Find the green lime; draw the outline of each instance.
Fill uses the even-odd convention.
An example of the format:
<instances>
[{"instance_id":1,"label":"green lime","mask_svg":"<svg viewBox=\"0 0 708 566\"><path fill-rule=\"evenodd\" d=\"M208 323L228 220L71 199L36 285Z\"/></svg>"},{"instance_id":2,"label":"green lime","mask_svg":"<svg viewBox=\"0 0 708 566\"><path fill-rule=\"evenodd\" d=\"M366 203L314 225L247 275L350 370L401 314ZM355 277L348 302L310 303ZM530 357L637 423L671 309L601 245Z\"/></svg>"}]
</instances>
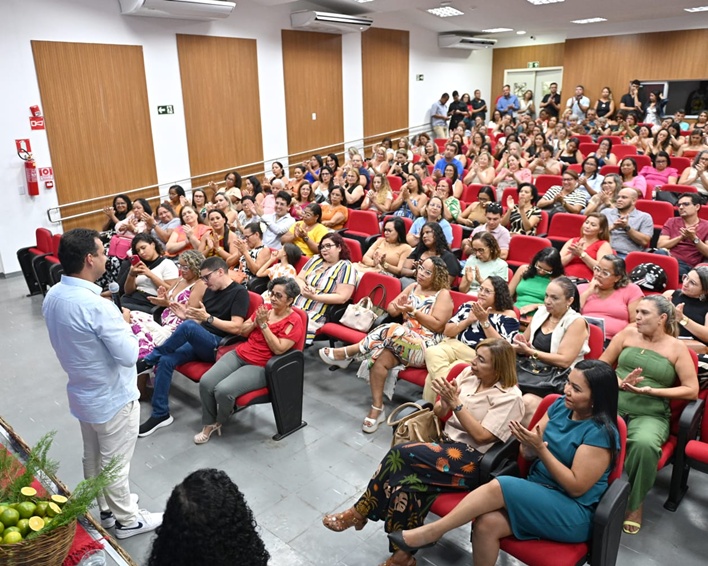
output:
<instances>
[{"instance_id":1,"label":"green lime","mask_svg":"<svg viewBox=\"0 0 708 566\"><path fill-rule=\"evenodd\" d=\"M23 538L29 533L29 520L27 519L20 519L17 524L17 529L18 527L19 531Z\"/></svg>"},{"instance_id":2,"label":"green lime","mask_svg":"<svg viewBox=\"0 0 708 566\"><path fill-rule=\"evenodd\" d=\"M44 519L38 516L34 516L30 518L28 523L31 530L36 532L42 530L45 525Z\"/></svg>"},{"instance_id":3,"label":"green lime","mask_svg":"<svg viewBox=\"0 0 708 566\"><path fill-rule=\"evenodd\" d=\"M0 541L2 538L2 536L1 536L5 528L3 524L0 521Z\"/></svg>"},{"instance_id":4,"label":"green lime","mask_svg":"<svg viewBox=\"0 0 708 566\"><path fill-rule=\"evenodd\" d=\"M27 501L20 503L17 509L22 519L28 519L34 515L36 508L36 504L30 501Z\"/></svg>"},{"instance_id":5,"label":"green lime","mask_svg":"<svg viewBox=\"0 0 708 566\"><path fill-rule=\"evenodd\" d=\"M55 494L50 497L51 501L58 505L61 509L65 505L68 500L65 496L57 494Z\"/></svg>"},{"instance_id":6,"label":"green lime","mask_svg":"<svg viewBox=\"0 0 708 566\"><path fill-rule=\"evenodd\" d=\"M20 532L18 528L15 526L11 526L13 527L7 527L4 532L4 534L7 534L9 532Z\"/></svg>"},{"instance_id":7,"label":"green lime","mask_svg":"<svg viewBox=\"0 0 708 566\"><path fill-rule=\"evenodd\" d=\"M37 502L36 507L34 514L39 517L44 517L46 514L47 509L49 504L49 502L45 501L41 501Z\"/></svg>"},{"instance_id":8,"label":"green lime","mask_svg":"<svg viewBox=\"0 0 708 566\"><path fill-rule=\"evenodd\" d=\"M37 490L31 487L25 487L21 488L20 493L25 497L30 498L35 497L37 494Z\"/></svg>"},{"instance_id":9,"label":"green lime","mask_svg":"<svg viewBox=\"0 0 708 566\"><path fill-rule=\"evenodd\" d=\"M19 512L15 509L9 508L4 511L0 516L0 522L2 522L6 528L11 527L16 525L20 518Z\"/></svg>"},{"instance_id":10,"label":"green lime","mask_svg":"<svg viewBox=\"0 0 708 566\"><path fill-rule=\"evenodd\" d=\"M11 531L6 533L3 538L3 544L14 544L22 541L22 535L18 532Z\"/></svg>"},{"instance_id":11,"label":"green lime","mask_svg":"<svg viewBox=\"0 0 708 566\"><path fill-rule=\"evenodd\" d=\"M59 514L63 513L62 512L61 508L55 503L54 502L50 502L47 507L46 514L49 518L52 518Z\"/></svg>"}]
</instances>

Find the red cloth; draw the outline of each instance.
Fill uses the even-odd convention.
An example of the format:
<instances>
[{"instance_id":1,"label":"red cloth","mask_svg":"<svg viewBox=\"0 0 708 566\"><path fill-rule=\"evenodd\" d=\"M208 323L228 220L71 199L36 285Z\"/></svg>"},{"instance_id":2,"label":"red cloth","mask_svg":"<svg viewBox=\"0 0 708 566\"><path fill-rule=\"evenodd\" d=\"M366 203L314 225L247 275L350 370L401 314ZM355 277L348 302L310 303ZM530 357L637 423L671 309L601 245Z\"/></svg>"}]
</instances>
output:
<instances>
[{"instance_id":1,"label":"red cloth","mask_svg":"<svg viewBox=\"0 0 708 566\"><path fill-rule=\"evenodd\" d=\"M593 272L584 262L579 256L573 256L570 262L565 267L565 275L567 276L581 278L591 281L593 277ZM600 247L606 242L603 240L599 240L588 246L584 251L593 259L597 259L597 254ZM581 238L576 237L571 240L571 244L577 244Z\"/></svg>"},{"instance_id":2,"label":"red cloth","mask_svg":"<svg viewBox=\"0 0 708 566\"><path fill-rule=\"evenodd\" d=\"M247 341L236 346L236 352L239 357L250 364L265 368L266 362L274 356L270 349L260 328L256 326L249 336ZM302 320L298 314L293 311L289 316L275 323L269 325L271 331L279 338L286 338L292 340L297 344L305 331L303 327ZM288 335L286 331L292 323L292 328ZM268 310L272 309L271 305L265 305ZM255 320L255 312L251 319Z\"/></svg>"}]
</instances>

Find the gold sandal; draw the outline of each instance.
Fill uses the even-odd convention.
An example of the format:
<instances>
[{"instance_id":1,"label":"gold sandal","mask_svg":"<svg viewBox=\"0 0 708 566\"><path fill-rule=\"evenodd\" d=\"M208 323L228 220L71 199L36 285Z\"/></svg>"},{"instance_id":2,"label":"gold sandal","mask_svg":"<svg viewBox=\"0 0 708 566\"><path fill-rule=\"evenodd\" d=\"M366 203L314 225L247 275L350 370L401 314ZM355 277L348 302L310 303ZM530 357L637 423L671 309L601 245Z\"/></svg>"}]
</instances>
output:
<instances>
[{"instance_id":1,"label":"gold sandal","mask_svg":"<svg viewBox=\"0 0 708 566\"><path fill-rule=\"evenodd\" d=\"M366 524L368 520L364 517L360 517L353 507L341 513L326 515L323 519L323 525L330 530L337 532L341 532L353 526L358 531L362 529Z\"/></svg>"}]
</instances>

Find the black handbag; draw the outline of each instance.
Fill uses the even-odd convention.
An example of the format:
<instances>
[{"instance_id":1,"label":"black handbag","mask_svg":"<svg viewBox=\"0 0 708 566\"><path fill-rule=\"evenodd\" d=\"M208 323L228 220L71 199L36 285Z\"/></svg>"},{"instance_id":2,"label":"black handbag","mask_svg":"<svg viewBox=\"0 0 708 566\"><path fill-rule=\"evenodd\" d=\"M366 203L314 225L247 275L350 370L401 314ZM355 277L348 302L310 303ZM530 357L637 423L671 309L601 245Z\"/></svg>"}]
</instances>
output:
<instances>
[{"instance_id":1,"label":"black handbag","mask_svg":"<svg viewBox=\"0 0 708 566\"><path fill-rule=\"evenodd\" d=\"M570 372L572 368L561 368L547 364L531 357L521 357L517 359L517 376L518 386L524 394L528 393L537 395L543 397L550 394L557 393L562 394Z\"/></svg>"}]
</instances>

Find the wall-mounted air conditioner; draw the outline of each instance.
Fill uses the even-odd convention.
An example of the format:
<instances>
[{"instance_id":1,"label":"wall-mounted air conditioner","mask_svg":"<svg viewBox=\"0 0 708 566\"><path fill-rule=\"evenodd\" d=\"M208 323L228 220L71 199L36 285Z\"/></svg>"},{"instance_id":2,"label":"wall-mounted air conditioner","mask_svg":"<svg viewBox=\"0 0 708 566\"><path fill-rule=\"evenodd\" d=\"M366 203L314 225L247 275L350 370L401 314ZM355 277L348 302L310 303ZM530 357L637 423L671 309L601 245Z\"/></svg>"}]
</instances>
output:
<instances>
[{"instance_id":1,"label":"wall-mounted air conditioner","mask_svg":"<svg viewBox=\"0 0 708 566\"><path fill-rule=\"evenodd\" d=\"M477 37L471 34L457 33L443 33L438 35L438 46L441 48L449 48L475 50L492 47L497 43L496 39L481 37Z\"/></svg>"},{"instance_id":2,"label":"wall-mounted air conditioner","mask_svg":"<svg viewBox=\"0 0 708 566\"><path fill-rule=\"evenodd\" d=\"M158 17L192 20L212 20L226 18L231 14L237 4L233 1L227 0L119 0L122 15Z\"/></svg>"},{"instance_id":3,"label":"wall-mounted air conditioner","mask_svg":"<svg viewBox=\"0 0 708 566\"><path fill-rule=\"evenodd\" d=\"M303 29L308 31L312 31L328 33L339 33L362 32L368 29L373 23L372 19L364 17L333 13L314 11L303 11L291 13L291 24L294 29Z\"/></svg>"}]
</instances>

